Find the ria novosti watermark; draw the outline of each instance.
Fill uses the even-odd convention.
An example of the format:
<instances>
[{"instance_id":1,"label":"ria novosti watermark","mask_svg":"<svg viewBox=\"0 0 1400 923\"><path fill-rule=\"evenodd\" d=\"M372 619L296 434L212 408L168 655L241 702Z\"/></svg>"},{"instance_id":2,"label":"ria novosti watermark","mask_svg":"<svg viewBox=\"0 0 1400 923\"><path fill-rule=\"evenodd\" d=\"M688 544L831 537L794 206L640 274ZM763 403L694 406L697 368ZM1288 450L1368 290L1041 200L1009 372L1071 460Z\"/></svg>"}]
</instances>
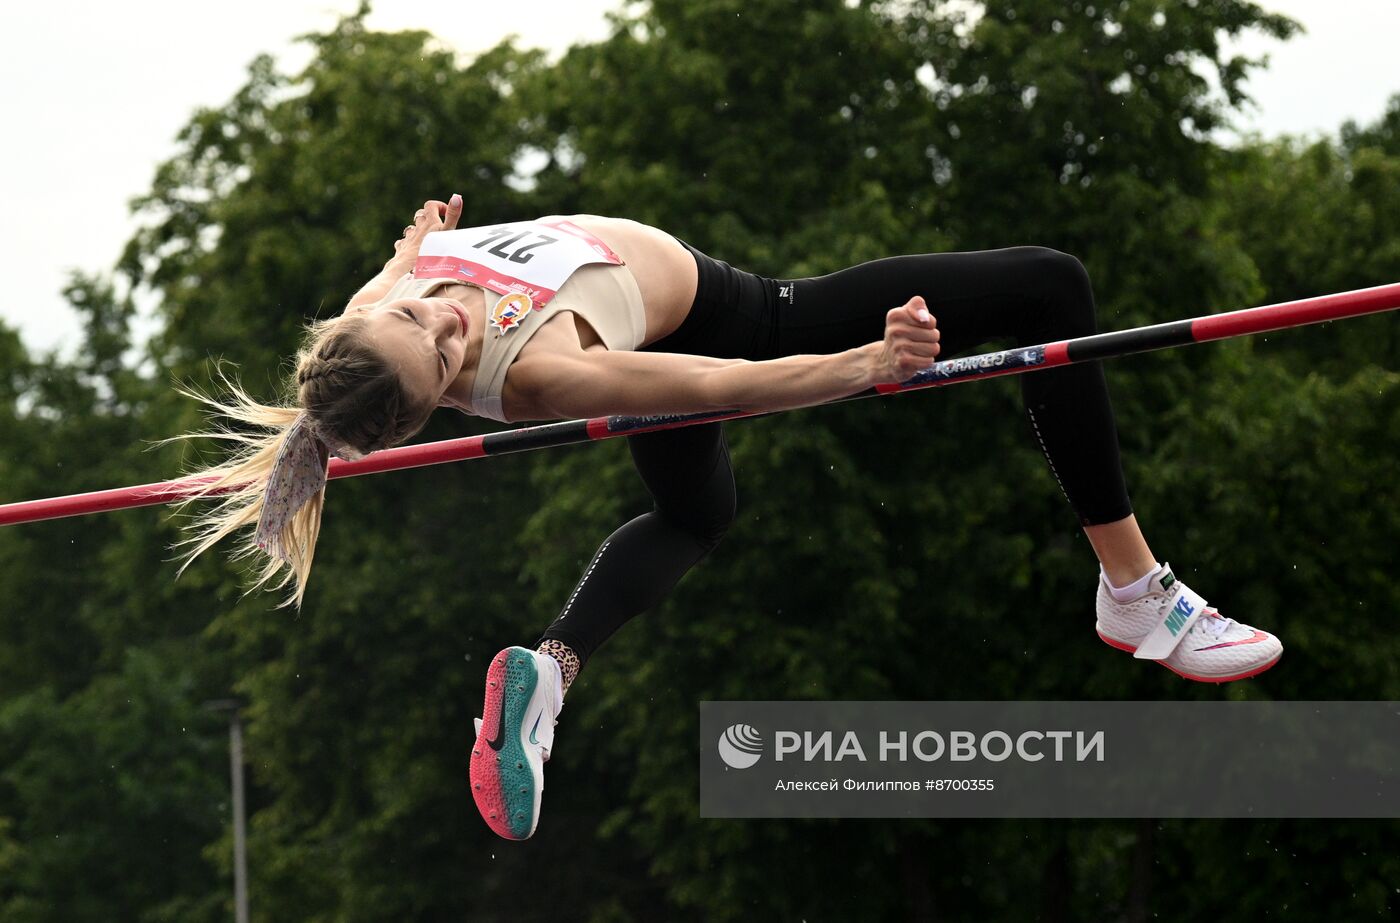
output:
<instances>
[{"instance_id":1,"label":"ria novosti watermark","mask_svg":"<svg viewBox=\"0 0 1400 923\"><path fill-rule=\"evenodd\" d=\"M982 731L954 730L944 733L936 730L908 731L878 731L873 758L856 731L848 730L837 739L833 731L808 731L776 730L774 734L773 759L778 763L795 758L805 761L841 762L850 759L866 762L871 760L904 762L913 759L925 762L967 762L980 759L992 762L1000 762L1013 758L1034 762L1049 758L1057 762L1095 760L1104 761L1104 731L1062 730L1025 730L1013 735L1001 730ZM763 735L750 725L736 724L727 728L717 744L720 757L727 766L734 769L750 768L763 754Z\"/></svg>"},{"instance_id":2,"label":"ria novosti watermark","mask_svg":"<svg viewBox=\"0 0 1400 923\"><path fill-rule=\"evenodd\" d=\"M702 816L1193 817L1400 817L1400 702L782 702L702 702L700 746Z\"/></svg>"}]
</instances>

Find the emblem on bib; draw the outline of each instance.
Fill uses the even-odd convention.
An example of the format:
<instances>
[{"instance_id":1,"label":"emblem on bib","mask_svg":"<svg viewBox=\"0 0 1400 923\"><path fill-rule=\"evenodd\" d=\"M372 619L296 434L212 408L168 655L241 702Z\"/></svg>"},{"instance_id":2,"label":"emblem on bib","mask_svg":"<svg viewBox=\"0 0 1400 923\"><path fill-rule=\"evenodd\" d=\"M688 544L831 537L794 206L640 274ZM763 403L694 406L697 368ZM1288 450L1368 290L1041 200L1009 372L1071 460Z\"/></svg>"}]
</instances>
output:
<instances>
[{"instance_id":1,"label":"emblem on bib","mask_svg":"<svg viewBox=\"0 0 1400 923\"><path fill-rule=\"evenodd\" d=\"M534 309L534 303L529 295L517 292L505 295L499 300L491 311L490 320L491 325L497 328L503 334L518 327L526 316Z\"/></svg>"}]
</instances>

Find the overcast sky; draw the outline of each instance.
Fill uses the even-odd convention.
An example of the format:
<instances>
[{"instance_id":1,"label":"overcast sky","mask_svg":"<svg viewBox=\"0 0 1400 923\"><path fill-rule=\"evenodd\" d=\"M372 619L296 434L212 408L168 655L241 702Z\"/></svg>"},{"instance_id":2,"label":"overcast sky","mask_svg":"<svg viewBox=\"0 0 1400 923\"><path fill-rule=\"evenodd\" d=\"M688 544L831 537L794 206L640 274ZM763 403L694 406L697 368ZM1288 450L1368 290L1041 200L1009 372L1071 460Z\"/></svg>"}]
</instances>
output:
<instances>
[{"instance_id":1,"label":"overcast sky","mask_svg":"<svg viewBox=\"0 0 1400 923\"><path fill-rule=\"evenodd\" d=\"M128 0L118 3L42 0L36 3L8 3L0 19L0 116L7 134L0 156L0 239L9 293L0 303L0 316L19 329L31 352L57 347L67 355L80 327L59 294L69 269L109 270L134 228L126 203L148 189L155 165L174 152L174 137L196 106L222 104L243 83L248 62L260 52L273 52L287 71L306 62L307 50L290 39L303 32L324 30L358 5L354 0L244 0L223 6L168 0ZM1249 85L1259 107L1244 124L1265 134L1331 132L1349 117L1366 122L1379 116L1390 93L1400 91L1400 72L1393 65L1394 36L1400 35L1400 4L1390 0L1260 0L1263 6L1301 20L1308 32L1287 43L1251 41L1241 50L1271 55L1272 67ZM464 54L484 50L514 31L525 45L560 51L573 42L598 40L608 33L603 12L621 8L623 0L514 0L504 4L473 0L379 0L368 22L373 29L425 28Z\"/></svg>"}]
</instances>

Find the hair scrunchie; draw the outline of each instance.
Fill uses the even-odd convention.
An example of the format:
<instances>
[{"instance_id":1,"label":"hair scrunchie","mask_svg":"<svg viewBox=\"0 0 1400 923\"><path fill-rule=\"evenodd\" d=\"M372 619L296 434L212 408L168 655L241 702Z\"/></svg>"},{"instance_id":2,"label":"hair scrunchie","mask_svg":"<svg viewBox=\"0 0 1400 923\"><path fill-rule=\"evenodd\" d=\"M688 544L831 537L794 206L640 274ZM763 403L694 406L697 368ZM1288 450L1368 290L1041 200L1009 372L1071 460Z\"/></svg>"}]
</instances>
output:
<instances>
[{"instance_id":1,"label":"hair scrunchie","mask_svg":"<svg viewBox=\"0 0 1400 923\"><path fill-rule=\"evenodd\" d=\"M255 535L256 544L270 555L290 563L291 557L281 538L284 529L302 507L324 488L328 477L329 457L332 453L343 460L352 461L365 457L365 453L337 440L328 440L318 433L308 413L303 410L293 423L278 453L267 482Z\"/></svg>"}]
</instances>

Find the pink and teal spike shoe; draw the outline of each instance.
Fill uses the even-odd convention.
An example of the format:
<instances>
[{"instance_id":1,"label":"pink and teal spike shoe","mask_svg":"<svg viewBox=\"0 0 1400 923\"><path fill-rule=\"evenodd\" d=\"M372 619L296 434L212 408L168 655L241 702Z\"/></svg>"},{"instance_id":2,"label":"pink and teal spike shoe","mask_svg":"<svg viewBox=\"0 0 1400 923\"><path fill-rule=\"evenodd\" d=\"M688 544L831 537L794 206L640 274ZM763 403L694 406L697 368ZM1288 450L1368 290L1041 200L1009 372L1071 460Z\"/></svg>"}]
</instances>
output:
<instances>
[{"instance_id":1,"label":"pink and teal spike shoe","mask_svg":"<svg viewBox=\"0 0 1400 923\"><path fill-rule=\"evenodd\" d=\"M543 763L549 759L558 714L562 706L562 673L554 658L515 645L498 652L489 665L482 718L474 719L476 734L470 761L470 779L473 797L484 820L502 838L521 841L532 836L538 823L543 787Z\"/></svg>"}]
</instances>

